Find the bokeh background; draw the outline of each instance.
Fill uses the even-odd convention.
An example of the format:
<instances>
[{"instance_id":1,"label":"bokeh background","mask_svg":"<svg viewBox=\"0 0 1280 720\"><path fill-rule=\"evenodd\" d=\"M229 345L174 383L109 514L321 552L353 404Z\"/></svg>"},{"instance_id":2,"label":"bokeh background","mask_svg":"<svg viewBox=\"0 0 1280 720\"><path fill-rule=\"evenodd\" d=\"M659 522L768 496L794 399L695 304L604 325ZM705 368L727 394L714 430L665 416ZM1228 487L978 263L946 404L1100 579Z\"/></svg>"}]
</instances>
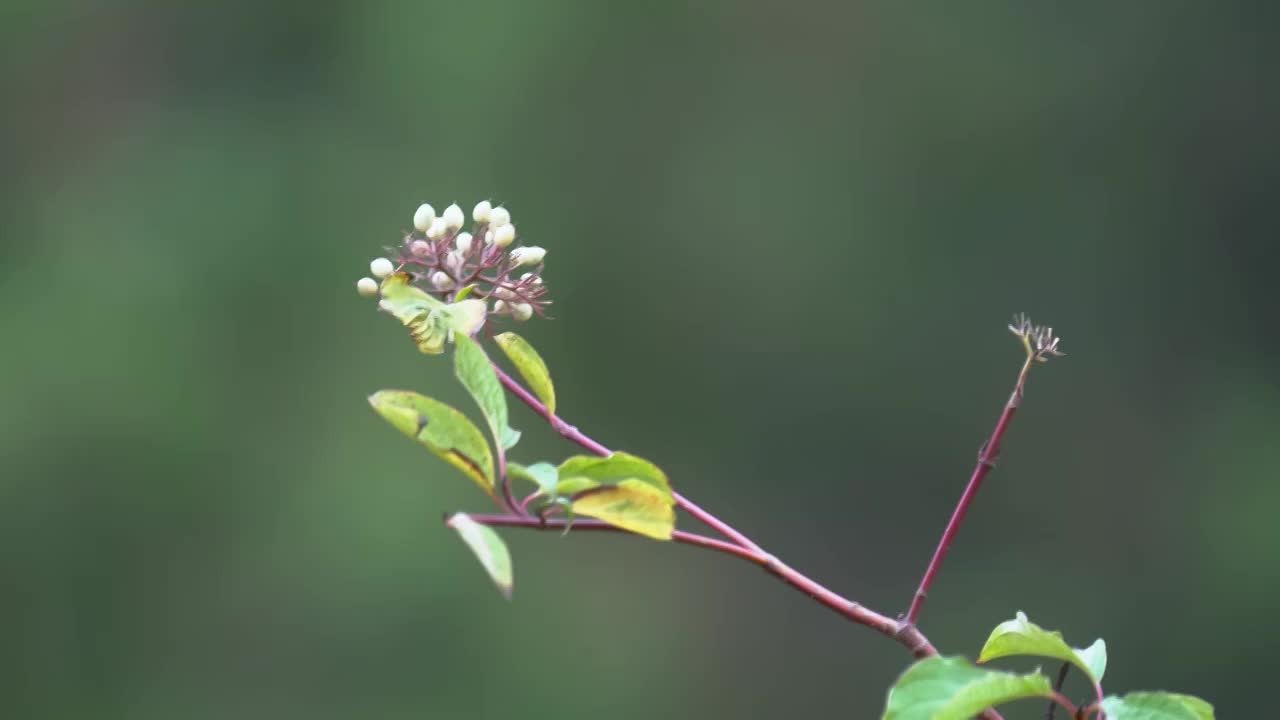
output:
<instances>
[{"instance_id":1,"label":"bokeh background","mask_svg":"<svg viewBox=\"0 0 1280 720\"><path fill-rule=\"evenodd\" d=\"M364 396L381 387L413 388L468 407L445 362L417 355L398 326L353 292L370 259L408 227L417 203L505 202L526 241L546 246L556 319L521 329L550 362L566 417L606 443L655 459L682 490L830 586L885 612L903 609L1016 373L1021 351L1003 327L1015 310L1055 325L1069 355L1033 373L1025 407L927 605L922 626L941 649L974 655L991 627L1020 609L1078 644L1108 639L1111 689L1171 688L1208 697L1226 718L1272 714L1280 535L1280 391L1276 355L1277 8L1266 3L609 2L6 2L1 10L0 213L0 716L15 718L875 717L907 657L894 643L837 617L743 562L632 538L506 531L516 561L516 597L504 603L439 517L448 510L487 507L472 486L372 414ZM520 460L557 459L573 452L519 407ZM1013 706L1008 717L1041 717L1040 706Z\"/></svg>"}]
</instances>

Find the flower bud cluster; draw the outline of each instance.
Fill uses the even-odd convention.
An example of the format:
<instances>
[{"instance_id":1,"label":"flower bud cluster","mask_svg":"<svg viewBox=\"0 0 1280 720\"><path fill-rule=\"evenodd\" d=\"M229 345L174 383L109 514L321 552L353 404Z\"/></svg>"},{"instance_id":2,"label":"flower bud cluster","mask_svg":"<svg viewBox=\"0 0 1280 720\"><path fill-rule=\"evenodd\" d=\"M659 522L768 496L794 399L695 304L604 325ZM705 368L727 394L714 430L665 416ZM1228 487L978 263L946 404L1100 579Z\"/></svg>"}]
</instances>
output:
<instances>
[{"instance_id":1,"label":"flower bud cluster","mask_svg":"<svg viewBox=\"0 0 1280 720\"><path fill-rule=\"evenodd\" d=\"M476 204L470 214L473 226L465 230L466 216L460 205L451 204L438 214L432 205L424 203L413 213L413 230L405 235L400 247L388 249L390 256L377 258L370 263L371 277L362 278L356 285L360 296L371 297L378 295L380 281L400 269L409 273L423 291L449 302L459 293L466 291L469 297L490 301L490 314L525 321L536 315L544 315L548 302L542 276L546 250L535 245L516 245L518 234L509 211L486 200Z\"/></svg>"}]
</instances>

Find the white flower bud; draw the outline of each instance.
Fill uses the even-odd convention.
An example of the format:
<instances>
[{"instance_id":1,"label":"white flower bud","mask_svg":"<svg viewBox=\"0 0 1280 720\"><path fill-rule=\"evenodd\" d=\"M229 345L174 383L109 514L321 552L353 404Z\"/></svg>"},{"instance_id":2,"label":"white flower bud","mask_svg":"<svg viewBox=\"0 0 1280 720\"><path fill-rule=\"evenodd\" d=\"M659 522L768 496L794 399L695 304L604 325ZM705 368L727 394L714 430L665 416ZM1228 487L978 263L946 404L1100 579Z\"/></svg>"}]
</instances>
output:
<instances>
[{"instance_id":1,"label":"white flower bud","mask_svg":"<svg viewBox=\"0 0 1280 720\"><path fill-rule=\"evenodd\" d=\"M457 250L464 255L470 251L473 243L473 237L471 233L463 232L458 234L455 240Z\"/></svg>"},{"instance_id":2,"label":"white flower bud","mask_svg":"<svg viewBox=\"0 0 1280 720\"><path fill-rule=\"evenodd\" d=\"M515 240L515 226L511 224L505 224L493 231L493 243L500 248L504 248L510 245Z\"/></svg>"},{"instance_id":3,"label":"white flower bud","mask_svg":"<svg viewBox=\"0 0 1280 720\"><path fill-rule=\"evenodd\" d=\"M435 212L433 207L429 204L423 203L416 211L414 215L414 227L421 232L426 232L435 218Z\"/></svg>"},{"instance_id":4,"label":"white flower bud","mask_svg":"<svg viewBox=\"0 0 1280 720\"><path fill-rule=\"evenodd\" d=\"M509 223L511 219L509 211L503 207L492 207L489 216L489 223L494 229L499 228Z\"/></svg>"},{"instance_id":5,"label":"white flower bud","mask_svg":"<svg viewBox=\"0 0 1280 720\"><path fill-rule=\"evenodd\" d=\"M432 286L438 290L447 290L452 289L455 285L454 280L445 272L438 270L431 275L430 279Z\"/></svg>"},{"instance_id":6,"label":"white flower bud","mask_svg":"<svg viewBox=\"0 0 1280 720\"><path fill-rule=\"evenodd\" d=\"M486 245L492 245L494 238L494 234L492 230L488 230L485 234L485 241L484 239Z\"/></svg>"},{"instance_id":7,"label":"white flower bud","mask_svg":"<svg viewBox=\"0 0 1280 720\"><path fill-rule=\"evenodd\" d=\"M511 251L510 256L517 266L524 265L535 265L543 261L547 250L538 246L528 246L526 247L521 247Z\"/></svg>"},{"instance_id":8,"label":"white flower bud","mask_svg":"<svg viewBox=\"0 0 1280 720\"><path fill-rule=\"evenodd\" d=\"M430 224L428 228L425 232L427 237L430 239L438 239L444 235L446 229L444 219L437 217Z\"/></svg>"},{"instance_id":9,"label":"white flower bud","mask_svg":"<svg viewBox=\"0 0 1280 720\"><path fill-rule=\"evenodd\" d=\"M358 294L362 297L372 297L377 295L379 290L379 285L377 281L369 277L364 277L359 280L356 287Z\"/></svg>"},{"instance_id":10,"label":"white flower bud","mask_svg":"<svg viewBox=\"0 0 1280 720\"><path fill-rule=\"evenodd\" d=\"M521 277L521 282L526 282L532 285L542 285L543 281L541 277L532 273L524 273Z\"/></svg>"},{"instance_id":11,"label":"white flower bud","mask_svg":"<svg viewBox=\"0 0 1280 720\"><path fill-rule=\"evenodd\" d=\"M411 242L409 247L411 254L420 257L424 257L430 254L431 246L428 242L421 240L415 240Z\"/></svg>"},{"instance_id":12,"label":"white flower bud","mask_svg":"<svg viewBox=\"0 0 1280 720\"><path fill-rule=\"evenodd\" d=\"M498 300L494 303L493 312L496 314L501 314L505 312L507 308L507 303L502 300Z\"/></svg>"},{"instance_id":13,"label":"white flower bud","mask_svg":"<svg viewBox=\"0 0 1280 720\"><path fill-rule=\"evenodd\" d=\"M505 300L511 300L517 297L513 291L504 287L498 287L493 290L492 295L493 297Z\"/></svg>"},{"instance_id":14,"label":"white flower bud","mask_svg":"<svg viewBox=\"0 0 1280 720\"><path fill-rule=\"evenodd\" d=\"M385 258L377 258L370 263L371 274L376 278L384 278L390 275L394 272L395 267L389 259Z\"/></svg>"},{"instance_id":15,"label":"white flower bud","mask_svg":"<svg viewBox=\"0 0 1280 720\"><path fill-rule=\"evenodd\" d=\"M444 221L445 227L449 230L456 230L462 227L465 221L464 213L456 203L447 207L443 212L441 217Z\"/></svg>"},{"instance_id":16,"label":"white flower bud","mask_svg":"<svg viewBox=\"0 0 1280 720\"><path fill-rule=\"evenodd\" d=\"M478 223L484 223L489 220L492 208L491 204L488 200L479 202L474 208L472 215L474 221Z\"/></svg>"},{"instance_id":17,"label":"white flower bud","mask_svg":"<svg viewBox=\"0 0 1280 720\"><path fill-rule=\"evenodd\" d=\"M531 305L527 303L517 303L512 306L513 314L514 319L518 321L527 321L533 316L533 309Z\"/></svg>"}]
</instances>

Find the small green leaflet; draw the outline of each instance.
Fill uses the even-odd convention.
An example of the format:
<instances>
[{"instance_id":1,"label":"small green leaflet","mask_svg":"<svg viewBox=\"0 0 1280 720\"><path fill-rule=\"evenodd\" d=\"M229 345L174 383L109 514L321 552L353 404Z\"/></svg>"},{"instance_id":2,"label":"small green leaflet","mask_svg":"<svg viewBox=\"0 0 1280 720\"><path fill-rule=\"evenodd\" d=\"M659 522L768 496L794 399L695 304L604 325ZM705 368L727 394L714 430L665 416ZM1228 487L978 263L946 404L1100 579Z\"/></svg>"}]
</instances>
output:
<instances>
[{"instance_id":1,"label":"small green leaflet","mask_svg":"<svg viewBox=\"0 0 1280 720\"><path fill-rule=\"evenodd\" d=\"M1109 720L1214 720L1214 709L1209 703L1193 696L1161 692L1134 692L1121 697L1107 697L1102 704L1102 709Z\"/></svg>"},{"instance_id":2,"label":"small green leaflet","mask_svg":"<svg viewBox=\"0 0 1280 720\"><path fill-rule=\"evenodd\" d=\"M513 574L512 563L508 549L498 534L491 528L476 521L464 513L456 513L446 522L447 526L455 530L472 551L505 598L511 599L513 585Z\"/></svg>"},{"instance_id":3,"label":"small green leaflet","mask_svg":"<svg viewBox=\"0 0 1280 720\"><path fill-rule=\"evenodd\" d=\"M528 342L513 332L504 332L493 337L495 341L513 363L521 376L550 413L555 414L556 401L554 388L546 365L540 356Z\"/></svg>"},{"instance_id":4,"label":"small green leaflet","mask_svg":"<svg viewBox=\"0 0 1280 720\"><path fill-rule=\"evenodd\" d=\"M370 404L388 422L464 473L489 494L494 496L494 460L489 446L480 430L465 416L455 409L431 398L407 391L382 390L369 397Z\"/></svg>"},{"instance_id":5,"label":"small green leaflet","mask_svg":"<svg viewBox=\"0 0 1280 720\"><path fill-rule=\"evenodd\" d=\"M536 463L527 467L513 462L508 462L507 467L508 475L514 479L522 479L535 484L539 487L541 494L550 497L555 495L558 476L557 467L545 462Z\"/></svg>"},{"instance_id":6,"label":"small green leaflet","mask_svg":"<svg viewBox=\"0 0 1280 720\"><path fill-rule=\"evenodd\" d=\"M1095 685L1100 683L1105 672L1107 662L1106 645L1102 639L1098 639L1088 648L1076 649L1067 645L1060 632L1048 631L1029 621L1025 613L1018 611L1014 619L1002 623L993 630L981 651L978 660L979 664L1001 657L1028 655L1053 658L1073 664L1085 673Z\"/></svg>"},{"instance_id":7,"label":"small green leaflet","mask_svg":"<svg viewBox=\"0 0 1280 720\"><path fill-rule=\"evenodd\" d=\"M1049 679L1038 672L1022 675L989 670L974 666L962 657L941 657L935 656L915 662L898 680L889 692L883 720L969 720L986 708L1025 698L1047 698L1052 691Z\"/></svg>"},{"instance_id":8,"label":"small green leaflet","mask_svg":"<svg viewBox=\"0 0 1280 720\"><path fill-rule=\"evenodd\" d=\"M519 441L520 433L508 426L508 409L504 391L485 353L469 336L460 333L455 335L455 375L472 396L485 415L495 440L504 450L512 447Z\"/></svg>"},{"instance_id":9,"label":"small green leaflet","mask_svg":"<svg viewBox=\"0 0 1280 720\"><path fill-rule=\"evenodd\" d=\"M428 354L441 354L451 334L471 336L482 327L486 316L486 307L482 300L468 300L447 304L412 285L412 276L405 272L397 272L386 278L380 286L381 297L379 307L395 317L408 327L411 335L421 352Z\"/></svg>"}]
</instances>

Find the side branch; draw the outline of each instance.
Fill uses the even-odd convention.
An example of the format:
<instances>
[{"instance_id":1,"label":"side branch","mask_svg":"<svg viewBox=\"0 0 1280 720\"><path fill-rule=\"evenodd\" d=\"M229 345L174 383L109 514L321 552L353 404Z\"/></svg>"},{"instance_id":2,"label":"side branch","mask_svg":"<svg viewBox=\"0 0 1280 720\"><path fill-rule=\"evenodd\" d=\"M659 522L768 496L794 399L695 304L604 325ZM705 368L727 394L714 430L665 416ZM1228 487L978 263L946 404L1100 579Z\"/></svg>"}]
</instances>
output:
<instances>
[{"instance_id":1,"label":"side branch","mask_svg":"<svg viewBox=\"0 0 1280 720\"><path fill-rule=\"evenodd\" d=\"M630 535L634 533L598 520L576 519L571 522L563 519L528 516L469 514L472 520L480 524L495 527L511 527L541 530L560 530L613 532ZM674 530L671 538L673 542L695 546L736 556L758 565L764 566L767 560L754 552L731 543L690 532Z\"/></svg>"},{"instance_id":2,"label":"side branch","mask_svg":"<svg viewBox=\"0 0 1280 720\"><path fill-rule=\"evenodd\" d=\"M917 621L930 588L986 475L995 465L1002 439L1016 411L1021 403L1026 376L1031 366L1033 356L1029 354L1021 369L1013 390L989 438L982 447L978 455L977 463L944 531L915 594L905 618L907 624L914 625Z\"/></svg>"},{"instance_id":3,"label":"side branch","mask_svg":"<svg viewBox=\"0 0 1280 720\"><path fill-rule=\"evenodd\" d=\"M866 608L835 593L764 552L750 550L735 544L693 533L676 530L671 537L673 542L695 546L736 556L760 567L824 605L858 624L865 625L901 643L917 657L926 657L937 654L936 650L916 628L903 626L897 621ZM573 531L596 531L632 534L625 530L601 521L593 520L568 520L553 518L525 517L510 515L487 515L471 514L471 519L478 523L494 527L510 527L540 530L563 530L571 527Z\"/></svg>"}]
</instances>

